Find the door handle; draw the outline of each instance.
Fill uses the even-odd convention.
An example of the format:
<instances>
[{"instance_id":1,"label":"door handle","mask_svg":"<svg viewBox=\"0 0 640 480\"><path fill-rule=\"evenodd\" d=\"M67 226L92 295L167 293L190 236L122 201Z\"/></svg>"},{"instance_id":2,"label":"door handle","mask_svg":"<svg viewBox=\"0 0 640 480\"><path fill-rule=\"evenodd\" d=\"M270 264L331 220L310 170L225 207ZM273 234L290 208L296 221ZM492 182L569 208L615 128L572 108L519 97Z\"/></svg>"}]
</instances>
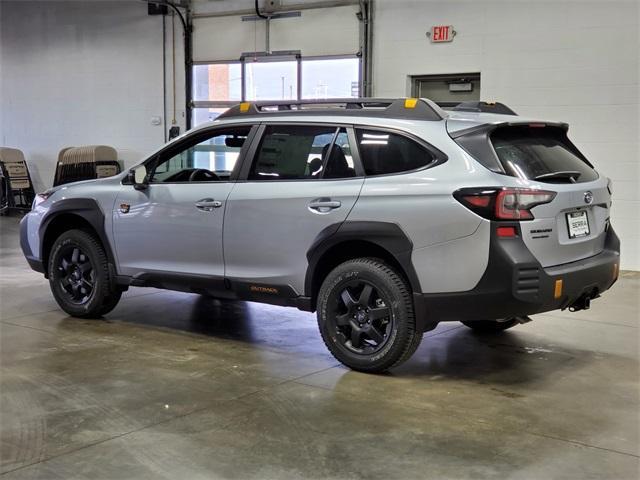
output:
<instances>
[{"instance_id":1,"label":"door handle","mask_svg":"<svg viewBox=\"0 0 640 480\"><path fill-rule=\"evenodd\" d=\"M341 208L341 201L334 201L329 198L319 198L314 200L309 203L308 208L315 213L327 213L334 209Z\"/></svg>"},{"instance_id":2,"label":"door handle","mask_svg":"<svg viewBox=\"0 0 640 480\"><path fill-rule=\"evenodd\" d=\"M206 198L200 200L195 203L196 208L202 211L209 212L213 211L213 210L222 206L222 201L217 201L211 198Z\"/></svg>"}]
</instances>

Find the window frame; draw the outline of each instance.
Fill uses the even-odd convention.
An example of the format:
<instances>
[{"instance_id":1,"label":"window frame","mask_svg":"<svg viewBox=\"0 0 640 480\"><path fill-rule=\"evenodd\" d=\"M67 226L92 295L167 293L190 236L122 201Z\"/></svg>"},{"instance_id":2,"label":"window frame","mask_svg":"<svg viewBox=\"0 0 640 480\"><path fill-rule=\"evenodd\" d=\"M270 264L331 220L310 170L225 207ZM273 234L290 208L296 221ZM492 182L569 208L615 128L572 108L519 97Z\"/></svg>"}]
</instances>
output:
<instances>
[{"instance_id":1,"label":"window frame","mask_svg":"<svg viewBox=\"0 0 640 480\"><path fill-rule=\"evenodd\" d=\"M296 60L297 87L295 97L292 101L299 101L303 100L302 95L303 88L302 65L304 61L332 60L343 59L357 59L359 63L358 74L358 82L359 96L361 96L363 91L362 66L362 57L357 54L349 54L318 56L308 56L306 57L299 55L290 55L270 56L263 59L259 57L264 63L267 58L271 62ZM193 122L193 114L195 109L204 108L229 108L241 102L246 102L247 93L246 90L246 63L260 63L260 59L258 62L248 61L250 57L244 56L239 59L233 60L197 61L193 62L192 68L198 65L233 64L241 64L241 99L225 101L219 100L191 100L190 109L188 113L191 117ZM195 85L192 85L192 89L195 90ZM195 82L195 75L193 75L194 80Z\"/></svg>"},{"instance_id":2,"label":"window frame","mask_svg":"<svg viewBox=\"0 0 640 480\"><path fill-rule=\"evenodd\" d=\"M405 170L397 172L371 175L364 173L366 178L378 178L409 174L414 173L433 168L442 164L448 160L448 156L443 152L422 138L412 133L391 127L386 127L372 126L361 124L353 124L353 130L354 138L356 143L355 146L358 152L358 158L361 162L361 166L364 172L364 164L360 150L360 146L357 140L356 130L367 130L399 135L417 143L428 151L434 155L434 160L428 164L424 166L409 170Z\"/></svg>"},{"instance_id":3,"label":"window frame","mask_svg":"<svg viewBox=\"0 0 640 480\"><path fill-rule=\"evenodd\" d=\"M311 182L344 181L361 179L365 177L364 170L360 157L356 142L355 132L352 125L343 123L325 122L298 122L286 121L282 122L274 121L267 121L259 124L259 128L253 137L251 147L244 158L242 167L236 181L240 182L265 184L269 183L290 182ZM264 138L265 133L267 126L296 127L304 126L319 127L333 127L337 134L342 127L346 130L349 142L352 157L354 164L355 176L340 178L324 178L324 171L322 177L314 178L283 179L265 180L260 180L248 178L252 167L257 158L258 152ZM335 142L337 135L334 134L331 145Z\"/></svg>"},{"instance_id":4,"label":"window frame","mask_svg":"<svg viewBox=\"0 0 640 480\"><path fill-rule=\"evenodd\" d=\"M160 182L156 183L149 181L149 186L158 185L179 185L202 184L218 184L235 182L241 170L245 158L250 147L253 143L258 128L257 124L244 122L243 123L218 125L196 130L177 141L169 144L158 152L142 162L148 170L147 178L151 180L156 169L159 164L192 147L217 135L222 131L245 127L249 127L247 138L240 150L238 158L228 179L216 181Z\"/></svg>"}]
</instances>

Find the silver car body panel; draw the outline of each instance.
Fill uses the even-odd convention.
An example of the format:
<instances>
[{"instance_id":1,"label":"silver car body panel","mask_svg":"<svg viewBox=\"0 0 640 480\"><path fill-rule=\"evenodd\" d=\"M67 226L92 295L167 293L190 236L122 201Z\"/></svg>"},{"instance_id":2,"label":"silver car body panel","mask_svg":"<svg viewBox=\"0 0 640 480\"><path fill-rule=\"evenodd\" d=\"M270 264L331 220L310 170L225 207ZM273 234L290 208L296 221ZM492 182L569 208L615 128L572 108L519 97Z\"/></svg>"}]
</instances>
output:
<instances>
[{"instance_id":1,"label":"silver car body panel","mask_svg":"<svg viewBox=\"0 0 640 480\"><path fill-rule=\"evenodd\" d=\"M361 177L343 180L305 181L286 181L238 182L229 197L224 230L224 241L226 276L235 280L290 286L299 294L303 294L307 262L306 254L321 231L333 224L344 222L356 201L365 179ZM319 214L308 207L311 201L322 198L327 201L340 202L340 207Z\"/></svg>"},{"instance_id":2,"label":"silver car body panel","mask_svg":"<svg viewBox=\"0 0 640 480\"><path fill-rule=\"evenodd\" d=\"M102 179L84 181L67 184L49 189L53 193L43 202L35 206L30 213L26 215L25 220L28 226L27 231L27 239L32 252L40 252L40 242L39 231L41 223L48 213L57 203L72 199L91 199L97 203L105 219L105 235L113 246L113 238L111 234L112 224L111 215L118 193L122 187L122 179L126 176L126 172L116 176Z\"/></svg>"},{"instance_id":3,"label":"silver car body panel","mask_svg":"<svg viewBox=\"0 0 640 480\"><path fill-rule=\"evenodd\" d=\"M482 124L512 122L522 123L539 121L501 115L453 112L443 121L419 121L374 117L292 115L272 117L262 115L214 121L185 134L174 142L201 130L243 123L327 123L385 128L406 132L421 138L447 155L447 161L435 167L399 174L342 180L239 182L151 185L146 192L121 183L127 172L115 177L63 186L28 215L28 241L33 252L40 252L38 229L44 215L55 202L68 198L93 198L104 212L106 234L116 255L118 274L134 276L141 272L154 270L207 275L224 275L230 279L291 286L299 294L303 293L307 265L306 252L319 233L329 225L346 221L390 222L398 225L413 244L412 262L424 293L469 291L477 284L487 267L491 223L461 205L451 194L459 188L493 186L537 188L558 192L552 203L533 208L535 220L521 223L525 244L544 266L557 265L596 255L603 247L605 225L609 215L610 198L605 177L590 183L570 184L549 184L512 177L490 171L468 154L451 138L450 133ZM564 223L566 211L587 208L592 234L585 238L569 239ZM341 207L321 215L308 209L309 201L325 197L341 202ZM201 212L194 207L195 201L207 197L222 201L223 206L212 212ZM584 205L584 191L593 192L593 204ZM124 215L119 209L121 203L130 205L130 212ZM537 231L551 229L550 235L542 239Z\"/></svg>"},{"instance_id":4,"label":"silver car body panel","mask_svg":"<svg viewBox=\"0 0 640 480\"><path fill-rule=\"evenodd\" d=\"M155 271L184 274L224 276L224 264L222 242L222 232L226 200L234 184L230 182L206 182L202 183L162 183L150 184L146 190L136 190L130 186L124 186L119 193L113 212L113 243L117 258L120 274L134 277L142 273ZM197 207L196 203L205 199L220 202L221 206L205 210Z\"/></svg>"}]
</instances>

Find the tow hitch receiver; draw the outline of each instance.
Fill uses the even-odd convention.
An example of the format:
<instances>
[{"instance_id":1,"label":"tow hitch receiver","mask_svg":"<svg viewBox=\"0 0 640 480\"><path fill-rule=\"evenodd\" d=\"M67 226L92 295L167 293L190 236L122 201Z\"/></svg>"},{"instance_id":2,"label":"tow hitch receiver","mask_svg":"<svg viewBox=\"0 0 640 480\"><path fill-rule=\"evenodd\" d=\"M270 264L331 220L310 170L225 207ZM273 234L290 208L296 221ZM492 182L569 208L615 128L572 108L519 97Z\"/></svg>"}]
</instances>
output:
<instances>
[{"instance_id":1,"label":"tow hitch receiver","mask_svg":"<svg viewBox=\"0 0 640 480\"><path fill-rule=\"evenodd\" d=\"M590 308L591 299L596 298L600 295L598 293L596 289L596 291L585 293L580 296L575 302L569 305L568 309L572 312L574 312L582 310L586 310Z\"/></svg>"}]
</instances>

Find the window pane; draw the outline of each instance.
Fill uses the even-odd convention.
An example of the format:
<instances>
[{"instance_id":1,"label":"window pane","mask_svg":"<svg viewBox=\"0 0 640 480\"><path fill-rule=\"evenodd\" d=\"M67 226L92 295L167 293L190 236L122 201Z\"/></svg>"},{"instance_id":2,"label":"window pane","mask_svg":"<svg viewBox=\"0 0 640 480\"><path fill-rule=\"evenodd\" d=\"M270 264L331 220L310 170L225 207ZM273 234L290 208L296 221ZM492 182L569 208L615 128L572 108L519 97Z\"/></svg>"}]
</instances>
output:
<instances>
[{"instance_id":1,"label":"window pane","mask_svg":"<svg viewBox=\"0 0 640 480\"><path fill-rule=\"evenodd\" d=\"M246 63L245 70L246 100L293 100L297 98L297 61L284 61L282 62L262 62Z\"/></svg>"},{"instance_id":2,"label":"window pane","mask_svg":"<svg viewBox=\"0 0 640 480\"><path fill-rule=\"evenodd\" d=\"M322 177L323 157L326 153L335 135L336 129L332 127L283 126L269 126L266 130L249 176L253 180L313 179Z\"/></svg>"},{"instance_id":3,"label":"window pane","mask_svg":"<svg viewBox=\"0 0 640 480\"><path fill-rule=\"evenodd\" d=\"M228 107L214 107L210 108L196 108L192 109L192 124L194 127L199 125L203 123L209 122L214 120L221 114L228 110Z\"/></svg>"},{"instance_id":4,"label":"window pane","mask_svg":"<svg viewBox=\"0 0 640 480\"><path fill-rule=\"evenodd\" d=\"M241 66L239 63L196 65L193 68L193 97L195 101L228 101L241 100Z\"/></svg>"},{"instance_id":5,"label":"window pane","mask_svg":"<svg viewBox=\"0 0 640 480\"><path fill-rule=\"evenodd\" d=\"M176 154L169 156L156 167L152 177L152 183L164 182L168 183L198 181L223 181L228 179L235 166L242 146L250 130L248 126L221 132L210 138L188 147Z\"/></svg>"},{"instance_id":6,"label":"window pane","mask_svg":"<svg viewBox=\"0 0 640 480\"><path fill-rule=\"evenodd\" d=\"M516 126L496 129L491 135L491 140L496 153L506 170L516 176L528 179L536 179L553 183L589 182L597 179L599 174L583 161L569 142L563 129L555 127L535 128ZM553 174L564 173L555 179Z\"/></svg>"},{"instance_id":7,"label":"window pane","mask_svg":"<svg viewBox=\"0 0 640 480\"><path fill-rule=\"evenodd\" d=\"M366 175L377 175L395 173L413 170L426 166L436 159L434 155L416 142L403 136L381 131L357 129L357 134L359 149Z\"/></svg>"},{"instance_id":8,"label":"window pane","mask_svg":"<svg viewBox=\"0 0 640 480\"><path fill-rule=\"evenodd\" d=\"M302 60L302 99L310 99L341 98L359 97L359 60L356 58L349 58L345 59Z\"/></svg>"}]
</instances>

